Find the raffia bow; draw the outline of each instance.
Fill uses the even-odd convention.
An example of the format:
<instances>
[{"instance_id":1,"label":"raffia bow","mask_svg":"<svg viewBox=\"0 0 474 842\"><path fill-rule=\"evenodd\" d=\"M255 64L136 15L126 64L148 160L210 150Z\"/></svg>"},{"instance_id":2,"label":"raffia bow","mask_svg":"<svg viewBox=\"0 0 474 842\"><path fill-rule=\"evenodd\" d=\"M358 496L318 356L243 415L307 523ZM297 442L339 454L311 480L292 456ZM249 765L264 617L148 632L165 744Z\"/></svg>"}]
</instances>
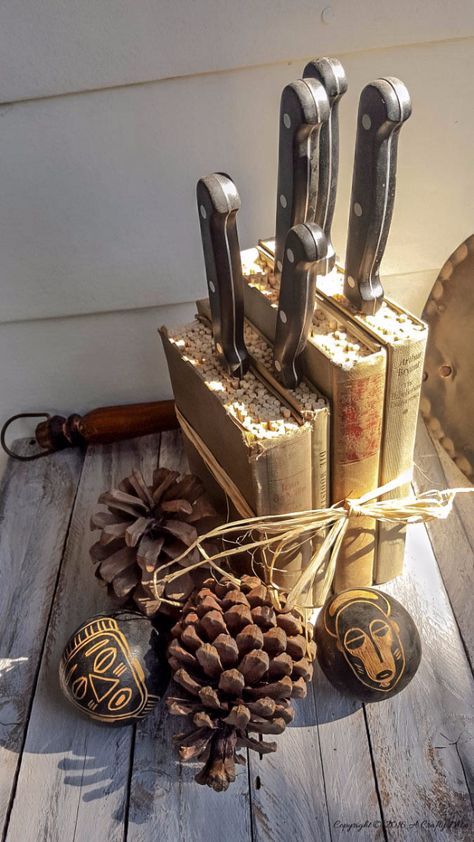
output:
<instances>
[{"instance_id":1,"label":"raffia bow","mask_svg":"<svg viewBox=\"0 0 474 842\"><path fill-rule=\"evenodd\" d=\"M176 564L196 548L202 559L186 568L187 572L206 564L219 575L225 575L239 586L240 580L221 567L222 560L246 552L255 553L259 551L265 562L267 581L272 588L277 602L279 589L273 580L274 571L278 570L278 559L284 554L296 552L323 531L328 531L319 548L313 553L309 562L285 598L286 606L296 606L305 611L311 610L317 606L301 604L302 595L307 591L327 559L326 569L319 589L323 603L333 582L337 557L350 519L358 516L374 518L378 521L405 524L426 522L435 519L445 519L451 513L456 493L473 493L474 487L430 491L397 499L381 500L376 499L412 481L411 471L407 471L394 480L379 487L358 498L349 498L327 508L264 516L254 516L235 485L179 411L177 416L184 433L196 448L208 468L243 517L239 520L223 524L200 536L181 556L169 564ZM162 586L181 575L181 571L163 575L163 567L154 575L154 587L157 594L162 591ZM233 546L211 555L206 552L205 542L217 539L233 542Z\"/></svg>"}]
</instances>

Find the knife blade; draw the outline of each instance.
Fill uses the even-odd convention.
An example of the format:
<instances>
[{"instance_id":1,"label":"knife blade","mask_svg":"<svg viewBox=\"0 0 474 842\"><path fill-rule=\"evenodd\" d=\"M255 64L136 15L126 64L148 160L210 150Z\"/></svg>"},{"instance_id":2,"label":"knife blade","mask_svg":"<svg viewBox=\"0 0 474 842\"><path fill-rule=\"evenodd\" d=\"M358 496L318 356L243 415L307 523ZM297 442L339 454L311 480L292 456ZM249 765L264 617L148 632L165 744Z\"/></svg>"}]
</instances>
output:
<instances>
[{"instance_id":1,"label":"knife blade","mask_svg":"<svg viewBox=\"0 0 474 842\"><path fill-rule=\"evenodd\" d=\"M358 113L354 165L345 269L344 293L354 306L363 313L374 314L382 303L384 292L379 276L379 268L384 252L391 222L395 196L398 137L401 127L411 114L411 100L407 89L403 82L393 77L385 77L377 80L364 88L361 94Z\"/></svg>"},{"instance_id":2,"label":"knife blade","mask_svg":"<svg viewBox=\"0 0 474 842\"><path fill-rule=\"evenodd\" d=\"M321 274L327 255L327 240L320 227L311 222L297 225L290 229L286 238L281 278L274 348L274 365L283 385L292 390L301 382L302 372L300 359L308 338L314 311L317 274Z\"/></svg>"},{"instance_id":3,"label":"knife blade","mask_svg":"<svg viewBox=\"0 0 474 842\"><path fill-rule=\"evenodd\" d=\"M320 57L309 62L304 69L303 78L314 78L322 84L328 97L329 105L329 118L322 126L319 137L319 146L312 137L311 162L311 179L308 220L313 221L321 227L326 236L328 243L327 271L331 270L335 263L335 251L331 238L331 231L336 199L339 162L339 103L348 87L345 71L340 61L336 58Z\"/></svg>"},{"instance_id":4,"label":"knife blade","mask_svg":"<svg viewBox=\"0 0 474 842\"><path fill-rule=\"evenodd\" d=\"M234 183L230 177L222 173L214 173L199 180L197 184L197 200L210 305L214 344L221 363L231 375L242 378L249 368L249 357L244 340L244 313L243 280L236 218L237 212L241 206L240 196Z\"/></svg>"},{"instance_id":5,"label":"knife blade","mask_svg":"<svg viewBox=\"0 0 474 842\"><path fill-rule=\"evenodd\" d=\"M275 273L278 277L282 270L283 257L285 241L288 231L297 224L305 222L308 214L309 196L311 176L311 149L317 141L322 124L329 118L329 104L327 95L321 83L314 79L296 81L286 86L282 93L280 107L280 121L276 219L275 232Z\"/></svg>"}]
</instances>

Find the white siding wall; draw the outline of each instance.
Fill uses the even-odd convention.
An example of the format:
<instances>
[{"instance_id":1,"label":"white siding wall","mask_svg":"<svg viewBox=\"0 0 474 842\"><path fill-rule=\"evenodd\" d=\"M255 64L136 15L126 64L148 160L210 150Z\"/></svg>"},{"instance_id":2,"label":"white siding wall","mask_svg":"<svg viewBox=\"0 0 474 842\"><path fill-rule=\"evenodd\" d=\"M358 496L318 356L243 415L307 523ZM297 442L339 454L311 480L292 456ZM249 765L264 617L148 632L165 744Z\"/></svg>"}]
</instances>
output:
<instances>
[{"instance_id":1,"label":"white siding wall","mask_svg":"<svg viewBox=\"0 0 474 842\"><path fill-rule=\"evenodd\" d=\"M306 61L318 55L337 55L345 66L350 86L341 106L341 171L333 237L340 255L344 253L357 101L362 86L379 75L397 75L407 83L413 98L413 115L400 137L398 189L392 229L383 268L387 289L419 311L438 269L450 252L474 229L474 168L472 164L474 40L474 3L470 0L371 0L324 2L285 0L99 0L18 0L0 5L0 379L1 419L14 411L46 407L79 412L98 404L166 397L169 384L155 328L163 321L181 320L192 313L192 301L206 290L193 195L197 178L215 169L229 172L237 182L243 201L238 223L243 247L272 232L274 215L278 109L281 87L299 76Z\"/></svg>"}]
</instances>

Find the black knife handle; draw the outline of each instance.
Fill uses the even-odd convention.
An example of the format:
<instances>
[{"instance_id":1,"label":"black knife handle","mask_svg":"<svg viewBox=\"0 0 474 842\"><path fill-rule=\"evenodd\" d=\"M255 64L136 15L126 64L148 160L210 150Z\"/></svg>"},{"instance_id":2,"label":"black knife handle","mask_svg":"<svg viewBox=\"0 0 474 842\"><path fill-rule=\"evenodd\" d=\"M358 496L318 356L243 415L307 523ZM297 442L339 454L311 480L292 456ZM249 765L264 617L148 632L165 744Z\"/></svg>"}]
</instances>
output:
<instances>
[{"instance_id":1,"label":"black knife handle","mask_svg":"<svg viewBox=\"0 0 474 842\"><path fill-rule=\"evenodd\" d=\"M315 78L322 84L328 97L330 110L328 119L321 127L319 138L319 148L312 137L311 162L311 179L308 221L313 221L322 228L328 242L327 271L331 270L335 263L335 252L331 239L331 231L336 199L339 162L339 118L338 113L340 100L348 88L346 75L340 60L333 58L321 57L309 62L304 69L303 78Z\"/></svg>"},{"instance_id":2,"label":"black knife handle","mask_svg":"<svg viewBox=\"0 0 474 842\"><path fill-rule=\"evenodd\" d=\"M309 79L296 81L286 86L282 93L280 108L278 176L277 189L277 204L275 234L275 274L279 277L282 267L285 241L288 231L297 224L305 222L307 218L311 175L311 150L317 140L321 126L329 117L329 104L325 90L317 80Z\"/></svg>"},{"instance_id":3,"label":"black knife handle","mask_svg":"<svg viewBox=\"0 0 474 842\"><path fill-rule=\"evenodd\" d=\"M236 219L236 215L241 206L241 202L236 186L228 176L221 173L215 173L197 181L197 200L211 312L213 336L216 350L222 364L233 376L242 377L249 368L249 357L244 341L244 312L243 279Z\"/></svg>"},{"instance_id":4,"label":"black knife handle","mask_svg":"<svg viewBox=\"0 0 474 842\"><path fill-rule=\"evenodd\" d=\"M365 87L361 94L359 105L347 248L346 255L344 293L354 306L363 313L372 314L379 310L384 294L379 275L379 266L384 253L392 216L395 195L397 148L400 128L411 114L411 100L406 86L396 78L389 77L379 79Z\"/></svg>"},{"instance_id":5,"label":"black knife handle","mask_svg":"<svg viewBox=\"0 0 474 842\"><path fill-rule=\"evenodd\" d=\"M274 366L283 385L291 389L295 389L302 377L302 369L300 364L301 354L307 342L313 318L317 275L321 274L327 257L327 240L320 227L312 223L297 224L288 233L285 244L274 346Z\"/></svg>"}]
</instances>

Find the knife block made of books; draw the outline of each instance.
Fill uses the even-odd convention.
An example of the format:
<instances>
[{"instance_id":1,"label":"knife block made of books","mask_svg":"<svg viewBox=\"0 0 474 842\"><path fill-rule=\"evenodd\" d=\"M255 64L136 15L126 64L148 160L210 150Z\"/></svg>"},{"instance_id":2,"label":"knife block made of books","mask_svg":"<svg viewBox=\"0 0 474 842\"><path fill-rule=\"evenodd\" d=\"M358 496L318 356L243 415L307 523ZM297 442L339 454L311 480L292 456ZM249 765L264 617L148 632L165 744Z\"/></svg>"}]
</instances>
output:
<instances>
[{"instance_id":1,"label":"knife block made of books","mask_svg":"<svg viewBox=\"0 0 474 842\"><path fill-rule=\"evenodd\" d=\"M312 508L315 500L319 508L327 504L326 462L329 413L326 400L304 384L289 398L282 387L267 384L263 362L258 359L268 346L250 327L246 327L246 343L256 362L241 381L232 378L222 369L214 352L211 327L206 323L209 303L197 302L201 318L181 328L161 328L160 332L168 364L176 405L183 416L239 491L255 515L280 514ZM199 476L224 515L228 514L229 502L192 443L185 436L185 444L191 470ZM311 547L307 545L300 552L279 560L273 579L279 587L288 590L294 585L311 554ZM314 482L313 462L319 465L319 482ZM312 599L318 601L318 582L313 587ZM230 511L231 519L239 518L239 513Z\"/></svg>"},{"instance_id":2,"label":"knife block made of books","mask_svg":"<svg viewBox=\"0 0 474 842\"><path fill-rule=\"evenodd\" d=\"M378 478L372 487L377 487L395 479L412 468L427 332L427 325L387 298L374 316L359 314L343 295L343 271L338 267L328 275L318 279L317 307L330 306L338 319L350 330L362 331L364 339L379 346L386 354L385 387L379 398L383 403L383 419ZM385 582L401 574L403 570L406 526L380 522L376 524L373 580L376 585ZM260 315L263 297L274 304L277 299L276 283L268 262L255 248L243 253L242 258L248 287L246 289L248 313ZM408 483L385 495L382 499L401 497L411 493Z\"/></svg>"}]
</instances>

